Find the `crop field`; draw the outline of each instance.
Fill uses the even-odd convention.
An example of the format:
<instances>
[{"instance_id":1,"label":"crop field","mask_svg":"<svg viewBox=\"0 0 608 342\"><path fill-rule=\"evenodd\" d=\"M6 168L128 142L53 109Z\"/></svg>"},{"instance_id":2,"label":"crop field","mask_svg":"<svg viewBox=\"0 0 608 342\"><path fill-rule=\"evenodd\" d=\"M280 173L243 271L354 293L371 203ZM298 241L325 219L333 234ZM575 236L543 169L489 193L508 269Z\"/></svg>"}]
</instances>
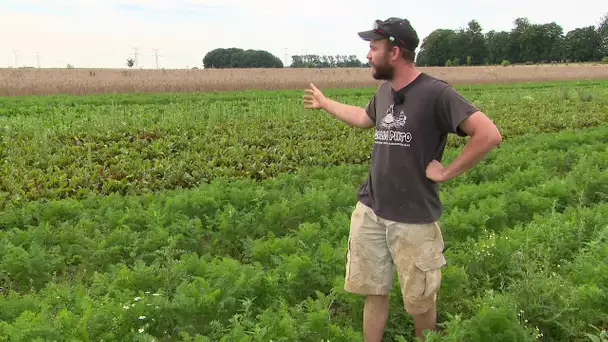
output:
<instances>
[{"instance_id":1,"label":"crop field","mask_svg":"<svg viewBox=\"0 0 608 342\"><path fill-rule=\"evenodd\" d=\"M189 70L87 69L32 69L0 69L0 96L25 95L72 94L81 94L140 92L191 92L298 89L307 87L310 81L323 88L366 87L375 87L380 83L371 78L369 68L354 68L300 69L296 68L272 69L193 69ZM454 84L530 82L564 80L597 80L608 79L608 64L584 63L576 64L554 64L491 66L422 67L419 69Z\"/></svg>"},{"instance_id":2,"label":"crop field","mask_svg":"<svg viewBox=\"0 0 608 342\"><path fill-rule=\"evenodd\" d=\"M343 291L350 214L356 204L356 190L367 175L374 131L349 127L321 111L303 110L302 91L285 89L221 92L139 93L0 97L0 341L362 341L363 297ZM598 341L608 328L608 80L588 80L455 86L496 122L504 137L504 143L470 172L440 186L445 212L441 222L447 260L437 309L443 332L430 334L428 341ZM413 341L413 321L404 311L397 281L392 292L385 341ZM354 105L365 105L375 89L373 84L348 89L335 84L324 92L331 98ZM457 156L468 139L451 136L443 162L445 166ZM36 86L23 84L24 94ZM52 88L45 83L38 93Z\"/></svg>"}]
</instances>

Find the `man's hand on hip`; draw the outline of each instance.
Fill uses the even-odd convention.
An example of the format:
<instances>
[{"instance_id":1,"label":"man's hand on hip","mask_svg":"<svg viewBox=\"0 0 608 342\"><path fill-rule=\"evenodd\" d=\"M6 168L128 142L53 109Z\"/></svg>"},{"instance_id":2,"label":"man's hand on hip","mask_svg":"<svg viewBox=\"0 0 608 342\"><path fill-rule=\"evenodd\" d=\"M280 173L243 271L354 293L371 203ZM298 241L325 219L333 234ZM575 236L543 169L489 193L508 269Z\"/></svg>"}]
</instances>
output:
<instances>
[{"instance_id":1,"label":"man's hand on hip","mask_svg":"<svg viewBox=\"0 0 608 342\"><path fill-rule=\"evenodd\" d=\"M447 180L444 171L445 170L443 166L439 161L435 160L434 160L430 162L426 169L426 176L433 181L438 183L443 182Z\"/></svg>"}]
</instances>

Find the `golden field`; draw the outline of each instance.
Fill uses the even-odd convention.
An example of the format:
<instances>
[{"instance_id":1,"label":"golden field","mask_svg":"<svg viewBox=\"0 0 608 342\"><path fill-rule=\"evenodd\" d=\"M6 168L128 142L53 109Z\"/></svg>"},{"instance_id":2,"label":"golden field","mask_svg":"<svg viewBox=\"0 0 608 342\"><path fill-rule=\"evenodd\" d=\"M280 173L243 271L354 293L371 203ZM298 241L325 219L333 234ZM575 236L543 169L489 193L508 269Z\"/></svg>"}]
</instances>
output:
<instances>
[{"instance_id":1,"label":"golden field","mask_svg":"<svg viewBox=\"0 0 608 342\"><path fill-rule=\"evenodd\" d=\"M79 94L141 92L187 92L228 91L254 89L262 89L271 90L304 88L311 82L322 88L373 86L380 83L371 77L370 68L318 69L175 69L171 70L105 69L10 69L0 69L0 96L61 94L60 93ZM555 64L551 65L484 66L476 67L461 66L457 67L419 67L420 70L454 84L491 83L560 80L608 79L608 64Z\"/></svg>"}]
</instances>

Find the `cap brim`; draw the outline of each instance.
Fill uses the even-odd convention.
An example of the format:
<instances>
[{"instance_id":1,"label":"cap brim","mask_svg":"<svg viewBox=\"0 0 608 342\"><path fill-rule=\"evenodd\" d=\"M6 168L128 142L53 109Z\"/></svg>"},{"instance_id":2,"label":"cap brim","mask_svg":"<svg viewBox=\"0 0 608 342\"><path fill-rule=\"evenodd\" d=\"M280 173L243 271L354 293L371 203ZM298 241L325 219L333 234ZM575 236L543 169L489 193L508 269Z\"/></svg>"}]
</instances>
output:
<instances>
[{"instance_id":1,"label":"cap brim","mask_svg":"<svg viewBox=\"0 0 608 342\"><path fill-rule=\"evenodd\" d=\"M377 40L381 39L386 38L385 36L376 32L372 30L368 30L370 31L363 31L358 33L358 34L362 39L366 41Z\"/></svg>"}]
</instances>

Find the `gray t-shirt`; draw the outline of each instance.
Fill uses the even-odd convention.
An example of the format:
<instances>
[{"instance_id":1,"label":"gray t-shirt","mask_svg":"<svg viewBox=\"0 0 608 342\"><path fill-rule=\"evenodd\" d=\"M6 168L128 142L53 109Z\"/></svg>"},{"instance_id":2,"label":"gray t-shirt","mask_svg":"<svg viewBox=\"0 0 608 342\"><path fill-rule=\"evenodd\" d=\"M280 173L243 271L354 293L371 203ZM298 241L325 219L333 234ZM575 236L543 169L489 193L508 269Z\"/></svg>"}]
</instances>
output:
<instances>
[{"instance_id":1,"label":"gray t-shirt","mask_svg":"<svg viewBox=\"0 0 608 342\"><path fill-rule=\"evenodd\" d=\"M376 125L375 142L371 156L371 163L368 179L359 187L358 200L372 208L379 217L399 222L414 223L430 223L439 219L443 211L443 206L440 200L438 184L426 177L426 168L433 159L441 161L448 133L455 133L461 136L467 136L458 126L462 121L478 109L447 83L422 72L415 80L399 91L403 96L403 104L399 102L390 82L385 82L381 84L366 107L366 112Z\"/></svg>"}]
</instances>

